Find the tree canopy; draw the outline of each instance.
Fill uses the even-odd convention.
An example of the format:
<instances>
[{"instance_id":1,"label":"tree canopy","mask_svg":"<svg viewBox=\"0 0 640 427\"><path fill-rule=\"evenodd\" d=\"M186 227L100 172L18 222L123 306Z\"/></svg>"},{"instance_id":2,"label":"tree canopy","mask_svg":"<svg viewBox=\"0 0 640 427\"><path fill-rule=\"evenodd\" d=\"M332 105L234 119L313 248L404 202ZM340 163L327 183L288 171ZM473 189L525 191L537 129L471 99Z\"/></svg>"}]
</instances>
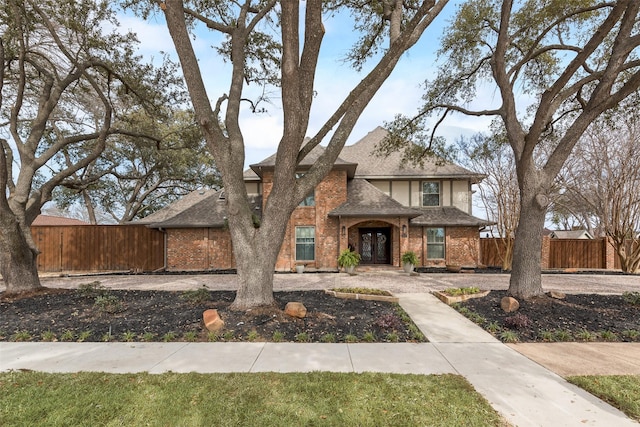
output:
<instances>
[{"instance_id":1,"label":"tree canopy","mask_svg":"<svg viewBox=\"0 0 640 427\"><path fill-rule=\"evenodd\" d=\"M515 296L527 298L542 293L540 262L541 234L555 179L582 134L599 115L615 106L637 90L640 80L638 9L640 2L629 0L608 1L590 0L469 0L460 5L451 24L444 34L439 54L443 62L436 78L427 82L423 105L416 117L403 119L397 127L404 130L423 126L427 118L434 116L439 118L431 132L437 135L437 127L447 116L458 113L470 116L494 116L501 120L514 156L520 191L520 219L516 233L513 268L509 292ZM488 92L496 96L479 96Z\"/></svg>"},{"instance_id":2,"label":"tree canopy","mask_svg":"<svg viewBox=\"0 0 640 427\"><path fill-rule=\"evenodd\" d=\"M51 200L54 189L100 156L110 139L117 135L142 136L134 129L128 129L125 117L133 113L153 115L160 113L183 99L180 79L176 79L175 66L166 60L160 68L144 63L135 52L136 38L132 33L119 33L111 2L86 0L72 1L21 1L7 0L0 7L0 59L3 68L0 78L0 242L3 249L0 253L0 271L10 293L40 287L35 261L38 251L32 239L29 227L45 203Z\"/></svg>"}]
</instances>

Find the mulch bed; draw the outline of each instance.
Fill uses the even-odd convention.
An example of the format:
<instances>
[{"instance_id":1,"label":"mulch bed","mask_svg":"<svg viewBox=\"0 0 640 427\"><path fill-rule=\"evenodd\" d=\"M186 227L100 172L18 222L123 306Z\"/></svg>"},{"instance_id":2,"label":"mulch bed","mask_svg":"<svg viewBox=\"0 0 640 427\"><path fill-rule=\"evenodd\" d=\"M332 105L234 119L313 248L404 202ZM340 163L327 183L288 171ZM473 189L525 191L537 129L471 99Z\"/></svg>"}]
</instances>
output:
<instances>
[{"instance_id":1,"label":"mulch bed","mask_svg":"<svg viewBox=\"0 0 640 427\"><path fill-rule=\"evenodd\" d=\"M277 307L242 312L229 310L229 306L235 298L235 291L207 291L209 299L202 301L202 290L193 292L122 290L71 290L46 288L38 292L15 299L0 294L0 340L7 341L107 341L159 341L168 340L191 341L272 341L276 331L282 341L331 342L344 342L348 335L354 335L358 341L389 342L405 342L426 341L418 335L414 324L401 321L403 311L397 304L375 301L339 299L319 291L275 292ZM202 319L203 311L211 308L217 309L225 323L225 328L215 336L206 331ZM283 313L286 303L291 301L303 302L307 309L307 316L302 320Z\"/></svg>"},{"instance_id":2,"label":"mulch bed","mask_svg":"<svg viewBox=\"0 0 640 427\"><path fill-rule=\"evenodd\" d=\"M520 307L515 313L505 313L500 306L500 301L508 293L494 290L485 297L465 301L459 304L486 320L479 322L486 330L490 324L498 325L501 329L493 334L499 337L504 330L517 332L519 342L570 341L611 341L640 342L640 305L634 305L628 302L620 295L580 294L567 294L565 299L557 299L545 296L526 301L519 301ZM526 320L515 318L513 316L526 316ZM531 323L526 326L527 318Z\"/></svg>"}]
</instances>

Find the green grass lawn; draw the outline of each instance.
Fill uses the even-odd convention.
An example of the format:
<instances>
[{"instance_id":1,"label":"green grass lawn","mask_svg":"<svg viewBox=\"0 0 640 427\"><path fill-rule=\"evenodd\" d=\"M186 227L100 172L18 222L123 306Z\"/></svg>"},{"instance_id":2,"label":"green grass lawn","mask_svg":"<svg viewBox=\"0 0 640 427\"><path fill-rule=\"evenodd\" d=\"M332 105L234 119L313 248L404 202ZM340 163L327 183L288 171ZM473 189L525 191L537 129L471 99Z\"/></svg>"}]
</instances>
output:
<instances>
[{"instance_id":1,"label":"green grass lawn","mask_svg":"<svg viewBox=\"0 0 640 427\"><path fill-rule=\"evenodd\" d=\"M603 400L618 408L631 418L640 421L640 376L636 375L626 375L624 376L576 376L567 378L568 381L584 389Z\"/></svg>"},{"instance_id":2,"label":"green grass lawn","mask_svg":"<svg viewBox=\"0 0 640 427\"><path fill-rule=\"evenodd\" d=\"M34 372L0 373L0 426L31 426L36 425L59 426L205 426L408 426L503 426L508 425L473 388L464 378L455 375L427 376L420 375L311 373L289 374L264 373L256 374L107 374L101 373L49 374Z\"/></svg>"}]
</instances>

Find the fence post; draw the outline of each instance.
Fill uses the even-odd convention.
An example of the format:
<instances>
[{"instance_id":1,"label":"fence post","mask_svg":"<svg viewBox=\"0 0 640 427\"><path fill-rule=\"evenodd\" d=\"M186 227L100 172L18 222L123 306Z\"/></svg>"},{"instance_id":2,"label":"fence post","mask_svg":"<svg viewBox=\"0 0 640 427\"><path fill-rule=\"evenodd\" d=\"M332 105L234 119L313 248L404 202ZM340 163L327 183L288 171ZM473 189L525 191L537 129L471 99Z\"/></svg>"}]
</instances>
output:
<instances>
[{"instance_id":1,"label":"fence post","mask_svg":"<svg viewBox=\"0 0 640 427\"><path fill-rule=\"evenodd\" d=\"M611 270L615 269L615 260L617 255L609 236L607 236L602 239L603 245L603 252L605 255L605 262L604 269Z\"/></svg>"}]
</instances>

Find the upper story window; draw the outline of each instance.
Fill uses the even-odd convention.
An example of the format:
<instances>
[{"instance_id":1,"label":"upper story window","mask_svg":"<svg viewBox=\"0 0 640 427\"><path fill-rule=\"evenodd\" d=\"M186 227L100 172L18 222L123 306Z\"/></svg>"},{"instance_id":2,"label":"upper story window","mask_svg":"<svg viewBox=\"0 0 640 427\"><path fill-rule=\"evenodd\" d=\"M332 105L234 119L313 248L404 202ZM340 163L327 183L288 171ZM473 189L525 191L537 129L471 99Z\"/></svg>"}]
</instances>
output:
<instances>
[{"instance_id":1,"label":"upper story window","mask_svg":"<svg viewBox=\"0 0 640 427\"><path fill-rule=\"evenodd\" d=\"M440 182L436 181L426 181L422 183L422 206L440 206Z\"/></svg>"},{"instance_id":2,"label":"upper story window","mask_svg":"<svg viewBox=\"0 0 640 427\"><path fill-rule=\"evenodd\" d=\"M301 206L315 206L315 190L316 189L312 190L310 194L306 196L304 200L298 205ZM301 177L305 174L301 173L296 173L296 179Z\"/></svg>"}]
</instances>

